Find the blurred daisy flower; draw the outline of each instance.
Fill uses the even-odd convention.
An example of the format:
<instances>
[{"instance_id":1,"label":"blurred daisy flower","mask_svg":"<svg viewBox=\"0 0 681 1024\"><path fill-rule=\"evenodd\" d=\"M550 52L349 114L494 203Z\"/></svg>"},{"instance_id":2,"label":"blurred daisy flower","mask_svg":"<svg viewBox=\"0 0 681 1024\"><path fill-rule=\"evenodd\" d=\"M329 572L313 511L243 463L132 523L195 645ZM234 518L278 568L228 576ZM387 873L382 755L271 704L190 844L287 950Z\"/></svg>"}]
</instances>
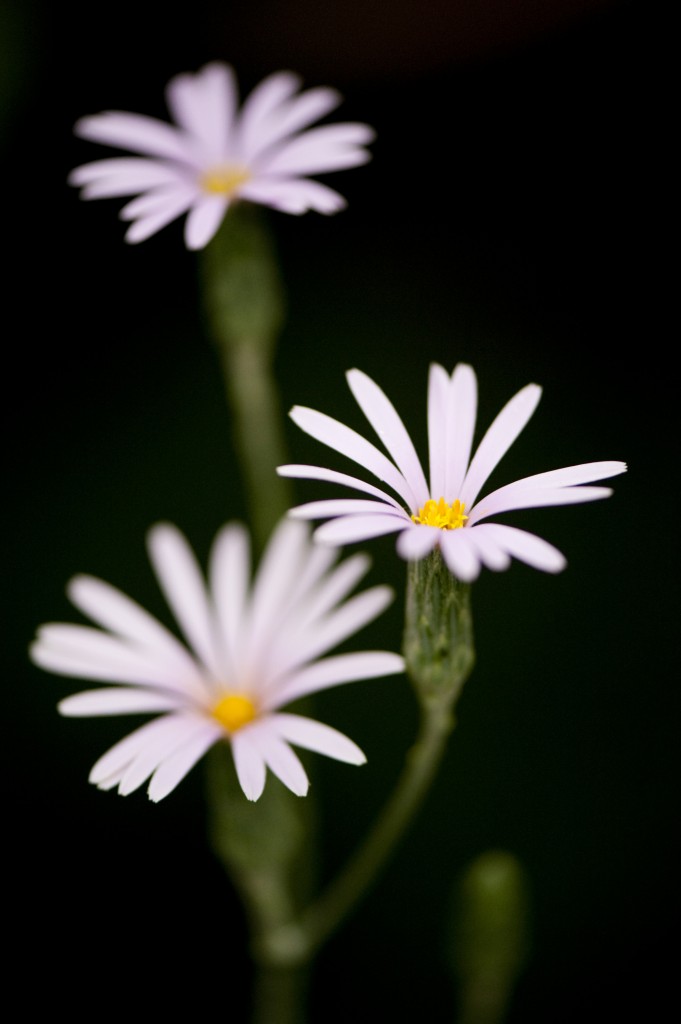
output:
<instances>
[{"instance_id":1,"label":"blurred daisy flower","mask_svg":"<svg viewBox=\"0 0 681 1024\"><path fill-rule=\"evenodd\" d=\"M185 243L190 250L202 249L216 233L230 204L245 199L296 215L312 210L329 215L346 206L342 195L307 176L353 167L367 162L371 156L364 147L374 139L373 129L362 123L341 123L308 128L340 104L341 97L333 88L315 88L299 93L301 79L291 72L278 72L266 78L252 91L239 111L237 86L233 70L225 63L213 62L194 74L179 74L166 87L166 103L177 126L140 114L110 111L80 119L73 130L82 138L141 154L100 160L76 168L69 176L69 183L80 188L83 199L135 196L120 212L121 219L132 222L124 238L131 243L140 243L186 212Z\"/></svg>"},{"instance_id":2,"label":"blurred daisy flower","mask_svg":"<svg viewBox=\"0 0 681 1024\"><path fill-rule=\"evenodd\" d=\"M117 786L119 794L128 795L150 779L148 794L156 802L171 792L213 744L221 740L230 743L238 779L247 798L257 800L263 792L268 767L295 795L306 795L309 781L292 744L356 766L365 762L363 753L346 735L318 722L280 709L296 699L339 684L402 672L404 660L396 654L376 650L318 658L377 617L393 598L389 587L377 586L345 599L370 566L364 554L335 565L336 552L311 544L307 525L285 519L273 533L251 587L249 542L246 530L239 524L227 524L217 536L210 557L208 588L185 537L171 524L159 524L148 533L149 552L160 586L185 638L186 647L155 618L113 586L90 576L76 576L67 589L73 604L101 627L51 623L40 628L30 654L38 666L59 674L116 684L75 694L59 703L61 714L80 717L142 713L161 713L108 750L91 769L90 781L105 791Z\"/></svg>"},{"instance_id":3,"label":"blurred daisy flower","mask_svg":"<svg viewBox=\"0 0 681 1024\"><path fill-rule=\"evenodd\" d=\"M346 376L357 403L394 461L357 433L323 413L297 406L289 413L296 424L308 434L368 469L396 493L400 500L361 479L321 467L288 464L277 469L281 475L337 483L371 495L370 499L335 499L310 502L291 510L292 517L331 519L314 533L315 540L338 546L396 532L398 553L407 560L421 560L438 546L451 573L466 582L476 579L483 565L495 571L506 570L514 557L548 573L562 571L567 561L557 549L535 535L509 525L484 522L488 517L518 509L585 502L610 496L611 488L582 486L626 471L625 463L614 461L588 463L526 477L477 499L485 482L533 415L541 395L540 387L531 383L518 392L497 415L471 458L477 408L477 381L472 367L460 363L450 376L442 366L431 365L428 389L428 431L430 462L430 486L405 426L386 395L368 376L354 368Z\"/></svg>"}]
</instances>

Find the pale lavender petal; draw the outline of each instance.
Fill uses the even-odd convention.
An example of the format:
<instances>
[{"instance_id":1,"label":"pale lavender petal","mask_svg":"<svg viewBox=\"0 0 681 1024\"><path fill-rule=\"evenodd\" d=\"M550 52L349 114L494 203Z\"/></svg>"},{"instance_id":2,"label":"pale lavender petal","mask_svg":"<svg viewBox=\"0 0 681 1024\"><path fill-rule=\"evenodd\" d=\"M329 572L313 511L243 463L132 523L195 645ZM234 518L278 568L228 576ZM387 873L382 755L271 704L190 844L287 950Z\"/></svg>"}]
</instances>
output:
<instances>
[{"instance_id":1,"label":"pale lavender petal","mask_svg":"<svg viewBox=\"0 0 681 1024\"><path fill-rule=\"evenodd\" d=\"M468 526L472 526L479 521L492 515L512 510L565 505L581 503L602 499L612 494L612 489L604 487L583 486L560 488L552 488L542 487L532 490L510 484L494 492L482 499L470 512Z\"/></svg>"},{"instance_id":2,"label":"pale lavender petal","mask_svg":"<svg viewBox=\"0 0 681 1024\"><path fill-rule=\"evenodd\" d=\"M117 683L130 683L165 688L188 695L196 692L193 679L170 670L168 666L146 653L134 649L118 638L89 627L67 624L49 624L39 628L37 639L30 649L31 658L38 665L58 674Z\"/></svg>"},{"instance_id":3,"label":"pale lavender petal","mask_svg":"<svg viewBox=\"0 0 681 1024\"><path fill-rule=\"evenodd\" d=\"M243 657L244 672L256 680L258 675L257 669L270 646L270 639L276 631L276 624L282 609L286 608L290 593L295 584L300 566L304 561L308 539L308 530L305 524L285 519L280 521L270 539L260 562L254 584L249 617L245 631Z\"/></svg>"},{"instance_id":4,"label":"pale lavender petal","mask_svg":"<svg viewBox=\"0 0 681 1024\"><path fill-rule=\"evenodd\" d=\"M410 521L406 515L400 516L388 512L383 515L355 515L335 519L324 524L317 529L314 534L315 541L339 546L373 538L406 529L410 526Z\"/></svg>"},{"instance_id":5,"label":"pale lavender petal","mask_svg":"<svg viewBox=\"0 0 681 1024\"><path fill-rule=\"evenodd\" d=\"M450 505L459 497L470 459L477 414L477 381L473 368L466 364L459 364L455 369L450 382L447 404L446 435L445 492L432 495L436 500L442 495Z\"/></svg>"},{"instance_id":6,"label":"pale lavender petal","mask_svg":"<svg viewBox=\"0 0 681 1024\"><path fill-rule=\"evenodd\" d=\"M101 756L92 768L88 780L95 785L100 785L116 775L120 775L143 748L148 744L154 744L158 738L162 739L169 727L168 723L178 718L184 722L186 716L166 715L147 723L125 737Z\"/></svg>"},{"instance_id":7,"label":"pale lavender petal","mask_svg":"<svg viewBox=\"0 0 681 1024\"><path fill-rule=\"evenodd\" d=\"M297 665L305 663L335 647L377 617L393 601L394 593L390 587L379 585L351 598L337 609L330 613L326 619L317 623L314 629L301 636L291 653L290 663L280 665L280 672L287 672Z\"/></svg>"},{"instance_id":8,"label":"pale lavender petal","mask_svg":"<svg viewBox=\"0 0 681 1024\"><path fill-rule=\"evenodd\" d=\"M211 729L209 725L205 724L202 731L180 749L162 763L155 772L148 787L148 794L151 801L157 802L166 797L185 777L206 752L219 738L220 730Z\"/></svg>"},{"instance_id":9,"label":"pale lavender petal","mask_svg":"<svg viewBox=\"0 0 681 1024\"><path fill-rule=\"evenodd\" d=\"M264 705L266 711L282 706L302 697L337 685L400 673L404 671L404 660L400 655L376 650L338 655L314 662L297 671L294 676L278 686Z\"/></svg>"},{"instance_id":10,"label":"pale lavender petal","mask_svg":"<svg viewBox=\"0 0 681 1024\"><path fill-rule=\"evenodd\" d=\"M427 408L429 452L430 493L438 498L445 495L447 444L448 433L446 428L447 420L450 377L441 365L431 364L429 371Z\"/></svg>"},{"instance_id":11,"label":"pale lavender petal","mask_svg":"<svg viewBox=\"0 0 681 1024\"><path fill-rule=\"evenodd\" d=\"M154 617L121 591L107 583L94 577L79 575L71 580L67 588L68 595L73 604L97 623L149 651L154 656L162 660L164 664L173 666L174 672L196 682L203 691L199 669L183 645Z\"/></svg>"},{"instance_id":12,"label":"pale lavender petal","mask_svg":"<svg viewBox=\"0 0 681 1024\"><path fill-rule=\"evenodd\" d=\"M100 114L81 118L74 127L75 134L92 141L149 155L173 159L185 163L194 163L194 157L192 148L187 137L176 128L157 119L143 115L118 111L108 111Z\"/></svg>"},{"instance_id":13,"label":"pale lavender petal","mask_svg":"<svg viewBox=\"0 0 681 1024\"><path fill-rule=\"evenodd\" d=\"M511 560L510 556L498 542L493 533L489 533L489 524L484 524L471 528L467 528L466 538L477 554L481 562L492 571L504 571L510 566Z\"/></svg>"},{"instance_id":14,"label":"pale lavender petal","mask_svg":"<svg viewBox=\"0 0 681 1024\"><path fill-rule=\"evenodd\" d=\"M229 156L238 101L238 93L234 72L229 65L217 61L205 66L196 74L181 74L174 77L166 86L166 100L174 120L188 133L198 139L203 156L209 160L220 160Z\"/></svg>"},{"instance_id":15,"label":"pale lavender petal","mask_svg":"<svg viewBox=\"0 0 681 1024\"><path fill-rule=\"evenodd\" d=\"M252 729L241 729L231 739L232 752L236 771L242 789L248 800L255 801L261 796L264 789L266 778L266 766L262 755L251 737Z\"/></svg>"},{"instance_id":16,"label":"pale lavender petal","mask_svg":"<svg viewBox=\"0 0 681 1024\"><path fill-rule=\"evenodd\" d=\"M311 209L323 214L332 214L344 208L347 204L345 199L336 191L321 183L301 178L292 180L283 180L276 178L256 177L239 188L240 198L267 205L291 214L302 214Z\"/></svg>"},{"instance_id":17,"label":"pale lavender petal","mask_svg":"<svg viewBox=\"0 0 681 1024\"><path fill-rule=\"evenodd\" d=\"M356 432L338 421L324 414L308 408L296 406L290 412L291 419L305 432L314 438L363 466L381 480L385 482L402 497L413 512L417 511L418 507L413 491L404 477L382 452Z\"/></svg>"},{"instance_id":18,"label":"pale lavender petal","mask_svg":"<svg viewBox=\"0 0 681 1024\"><path fill-rule=\"evenodd\" d=\"M104 716L137 713L161 712L178 709L184 705L175 696L141 689L111 687L109 688L82 692L63 699L58 705L58 711L64 716L75 717Z\"/></svg>"},{"instance_id":19,"label":"pale lavender petal","mask_svg":"<svg viewBox=\"0 0 681 1024\"><path fill-rule=\"evenodd\" d=\"M243 103L238 125L238 156L248 161L257 155L260 150L267 146L270 133L280 114L279 109L300 86L301 81L298 76L290 72L277 72L267 77L255 87Z\"/></svg>"},{"instance_id":20,"label":"pale lavender petal","mask_svg":"<svg viewBox=\"0 0 681 1024\"><path fill-rule=\"evenodd\" d=\"M344 734L328 726L313 720L293 714L276 714L271 720L278 733L285 741L342 762L357 765L366 764L366 757L359 747Z\"/></svg>"},{"instance_id":21,"label":"pale lavender petal","mask_svg":"<svg viewBox=\"0 0 681 1024\"><path fill-rule=\"evenodd\" d=\"M336 90L326 87L319 87L307 91L295 97L275 110L269 112L267 118L259 117L257 124L257 135L253 135L254 121L249 111L249 122L250 142L249 151L255 159L268 148L320 119L340 104L341 96Z\"/></svg>"},{"instance_id":22,"label":"pale lavender petal","mask_svg":"<svg viewBox=\"0 0 681 1024\"><path fill-rule=\"evenodd\" d=\"M362 411L389 453L408 484L418 506L421 507L429 498L429 489L418 457L410 437L402 421L394 407L380 387L374 381L361 371L355 369L347 372L346 377L350 388Z\"/></svg>"},{"instance_id":23,"label":"pale lavender petal","mask_svg":"<svg viewBox=\"0 0 681 1024\"><path fill-rule=\"evenodd\" d=\"M97 161L77 167L68 175L68 184L82 188L82 198L87 199L129 195L149 189L172 184L186 180L185 175L179 173L177 167L163 162L139 158L114 158Z\"/></svg>"},{"instance_id":24,"label":"pale lavender petal","mask_svg":"<svg viewBox=\"0 0 681 1024\"><path fill-rule=\"evenodd\" d=\"M626 463L619 461L603 461L577 465L537 474L521 479L508 486L515 488L556 487L566 487L584 484L618 475L627 471Z\"/></svg>"},{"instance_id":25,"label":"pale lavender petal","mask_svg":"<svg viewBox=\"0 0 681 1024\"><path fill-rule=\"evenodd\" d=\"M561 552L544 540L535 535L516 528L500 524L487 524L483 527L476 527L490 532L500 547L504 548L509 554L535 568L552 573L562 572L567 563Z\"/></svg>"},{"instance_id":26,"label":"pale lavender petal","mask_svg":"<svg viewBox=\"0 0 681 1024\"><path fill-rule=\"evenodd\" d=\"M119 794L124 796L129 794L141 786L158 767L188 745L193 746L196 738L210 735L210 741L214 742L222 732L218 724L195 715L168 715L162 720L164 728L160 730L141 747L122 772L119 787Z\"/></svg>"},{"instance_id":27,"label":"pale lavender petal","mask_svg":"<svg viewBox=\"0 0 681 1024\"><path fill-rule=\"evenodd\" d=\"M464 582L471 582L477 578L481 568L479 559L474 545L469 542L467 535L470 531L463 528L449 531L443 530L440 542L440 546L443 558L449 569L455 576Z\"/></svg>"},{"instance_id":28,"label":"pale lavender petal","mask_svg":"<svg viewBox=\"0 0 681 1024\"><path fill-rule=\"evenodd\" d=\"M329 172L363 164L371 160L371 154L362 146L373 141L374 131L365 124L342 123L312 129L290 140L285 141L259 162L259 171L269 174L294 175L308 175Z\"/></svg>"},{"instance_id":29,"label":"pale lavender petal","mask_svg":"<svg viewBox=\"0 0 681 1024\"><path fill-rule=\"evenodd\" d=\"M129 227L124 236L126 242L130 244L138 244L147 239L183 214L189 207L192 201L187 194L182 193L173 195L167 202L163 210L156 214L147 216L136 221Z\"/></svg>"},{"instance_id":30,"label":"pale lavender petal","mask_svg":"<svg viewBox=\"0 0 681 1024\"><path fill-rule=\"evenodd\" d=\"M167 222L181 215L197 200L199 194L195 185L182 182L168 187L154 189L137 196L121 208L119 215L120 220L140 220L160 216L168 218Z\"/></svg>"},{"instance_id":31,"label":"pale lavender petal","mask_svg":"<svg viewBox=\"0 0 681 1024\"><path fill-rule=\"evenodd\" d=\"M229 205L229 200L223 195L207 195L195 202L186 219L184 233L186 248L191 251L203 249L214 236L221 224Z\"/></svg>"},{"instance_id":32,"label":"pale lavender petal","mask_svg":"<svg viewBox=\"0 0 681 1024\"><path fill-rule=\"evenodd\" d=\"M216 628L213 611L202 575L194 555L185 538L179 530L170 524L159 524L150 530L148 536L148 547L151 560L165 597L189 643L216 678L220 678L221 670L218 646L215 637Z\"/></svg>"},{"instance_id":33,"label":"pale lavender petal","mask_svg":"<svg viewBox=\"0 0 681 1024\"><path fill-rule=\"evenodd\" d=\"M459 498L469 509L490 474L524 428L534 412L541 396L541 389L538 385L530 384L517 393L504 407L488 429L477 449L464 480Z\"/></svg>"},{"instance_id":34,"label":"pale lavender petal","mask_svg":"<svg viewBox=\"0 0 681 1024\"><path fill-rule=\"evenodd\" d=\"M379 498L404 513L402 506L390 495L371 484L343 473L321 467L302 465L285 465L277 467L277 473L282 476L303 479L315 479L347 486L375 496Z\"/></svg>"},{"instance_id":35,"label":"pale lavender petal","mask_svg":"<svg viewBox=\"0 0 681 1024\"><path fill-rule=\"evenodd\" d=\"M296 618L299 625L308 627L311 620L318 619L325 615L329 610L339 604L367 572L370 566L370 559L365 554L357 554L345 560L332 571L326 573L323 579L309 593L297 611ZM313 546L313 552L319 552L335 558L337 553L331 549L319 546Z\"/></svg>"},{"instance_id":36,"label":"pale lavender petal","mask_svg":"<svg viewBox=\"0 0 681 1024\"><path fill-rule=\"evenodd\" d=\"M258 721L255 725L248 728L249 738L253 742L268 768L277 776L284 785L296 795L305 797L309 786L309 781L300 760L290 747L278 735L271 716Z\"/></svg>"},{"instance_id":37,"label":"pale lavender petal","mask_svg":"<svg viewBox=\"0 0 681 1024\"><path fill-rule=\"evenodd\" d=\"M234 681L240 664L250 579L250 542L248 532L241 524L231 523L221 529L214 542L209 563L210 590L213 596L218 626L218 635L225 661L225 679Z\"/></svg>"},{"instance_id":38,"label":"pale lavender petal","mask_svg":"<svg viewBox=\"0 0 681 1024\"><path fill-rule=\"evenodd\" d=\"M289 510L288 515L293 518L306 520L320 518L327 518L351 514L373 514L405 516L401 509L387 510L384 502L359 499L324 499L293 507Z\"/></svg>"},{"instance_id":39,"label":"pale lavender petal","mask_svg":"<svg viewBox=\"0 0 681 1024\"><path fill-rule=\"evenodd\" d=\"M438 545L442 531L440 529L422 524L412 524L412 526L404 530L397 538L396 547L399 555L404 559L410 561L417 561L425 557Z\"/></svg>"}]
</instances>

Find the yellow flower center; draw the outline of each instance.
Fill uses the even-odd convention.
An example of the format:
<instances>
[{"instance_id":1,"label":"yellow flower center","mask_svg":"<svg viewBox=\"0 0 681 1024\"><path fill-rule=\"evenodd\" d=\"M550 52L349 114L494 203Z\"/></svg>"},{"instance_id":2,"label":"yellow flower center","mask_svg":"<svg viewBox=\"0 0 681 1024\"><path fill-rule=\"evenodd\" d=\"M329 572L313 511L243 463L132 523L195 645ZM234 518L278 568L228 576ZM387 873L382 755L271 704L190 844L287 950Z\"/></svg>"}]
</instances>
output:
<instances>
[{"instance_id":1,"label":"yellow flower center","mask_svg":"<svg viewBox=\"0 0 681 1024\"><path fill-rule=\"evenodd\" d=\"M232 197L240 187L251 178L251 172L244 166L227 164L223 166L214 168L204 173L201 178L201 186L204 192Z\"/></svg>"},{"instance_id":2,"label":"yellow flower center","mask_svg":"<svg viewBox=\"0 0 681 1024\"><path fill-rule=\"evenodd\" d=\"M418 515L411 515L412 519L415 523L432 526L447 530L463 527L465 522L469 518L464 514L465 504L456 499L451 505L446 503L442 496L437 502L433 499L429 499L419 511Z\"/></svg>"},{"instance_id":3,"label":"yellow flower center","mask_svg":"<svg viewBox=\"0 0 681 1024\"><path fill-rule=\"evenodd\" d=\"M222 697L212 710L212 715L228 733L234 733L256 717L257 713L255 706L249 698L241 694L229 693Z\"/></svg>"}]
</instances>

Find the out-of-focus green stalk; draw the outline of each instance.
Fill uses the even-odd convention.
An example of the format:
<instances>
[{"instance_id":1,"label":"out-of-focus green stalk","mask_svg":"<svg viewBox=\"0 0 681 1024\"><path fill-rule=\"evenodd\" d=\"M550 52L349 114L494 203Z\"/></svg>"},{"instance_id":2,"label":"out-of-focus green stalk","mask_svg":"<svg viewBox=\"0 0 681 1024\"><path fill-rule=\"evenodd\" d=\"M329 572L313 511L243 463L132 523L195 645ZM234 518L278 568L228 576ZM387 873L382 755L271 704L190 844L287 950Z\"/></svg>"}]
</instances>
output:
<instances>
[{"instance_id":1,"label":"out-of-focus green stalk","mask_svg":"<svg viewBox=\"0 0 681 1024\"><path fill-rule=\"evenodd\" d=\"M286 461L281 403L273 369L277 344L284 317L284 293L273 244L259 208L248 204L236 204L228 213L215 237L202 253L201 279L204 307L212 337L220 358L228 400L232 415L235 445L246 490L251 531L257 549L262 550L275 524L292 505L291 481L276 474L276 467Z\"/></svg>"}]
</instances>

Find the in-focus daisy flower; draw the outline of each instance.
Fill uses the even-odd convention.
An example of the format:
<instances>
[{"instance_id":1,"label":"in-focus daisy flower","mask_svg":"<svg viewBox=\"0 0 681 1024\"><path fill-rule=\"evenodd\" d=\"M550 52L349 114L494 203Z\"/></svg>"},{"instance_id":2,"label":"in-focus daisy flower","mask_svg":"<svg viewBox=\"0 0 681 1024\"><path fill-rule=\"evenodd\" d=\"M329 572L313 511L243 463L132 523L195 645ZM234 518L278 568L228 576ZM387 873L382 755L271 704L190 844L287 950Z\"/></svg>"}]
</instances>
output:
<instances>
[{"instance_id":1,"label":"in-focus daisy flower","mask_svg":"<svg viewBox=\"0 0 681 1024\"><path fill-rule=\"evenodd\" d=\"M298 93L301 83L297 75L284 71L268 76L251 92L239 110L237 85L232 67L215 61L194 74L179 74L166 87L166 103L176 125L140 114L110 111L80 119L75 126L77 136L142 155L103 159L74 169L68 183L82 188L82 199L136 196L120 212L121 219L132 222L125 237L130 244L143 241L186 212L185 241L190 250L202 249L216 233L230 204L243 199L296 215L311 210L330 215L345 206L345 200L336 191L307 177L357 166L371 159L365 147L375 137L371 127L357 122L308 127L338 106L342 98L333 88L321 87Z\"/></svg>"},{"instance_id":2,"label":"in-focus daisy flower","mask_svg":"<svg viewBox=\"0 0 681 1024\"><path fill-rule=\"evenodd\" d=\"M355 477L317 466L293 465L278 467L283 476L322 480L353 488L372 496L368 499L345 499L314 501L291 510L291 516L307 519L323 518L333 520L316 529L315 540L340 545L398 532L397 549L402 558L418 561L438 546L450 571L463 581L474 581L483 565L495 571L507 569L513 556L541 570L557 572L565 568L565 557L549 543L528 532L505 524L484 522L489 517L517 509L584 502L610 496L611 488L582 485L623 473L627 465L617 461L589 463L546 472L516 481L477 499L485 482L532 416L542 393L540 387L531 383L518 392L497 415L471 458L477 408L477 381L472 367L460 363L451 375L434 363L430 369L428 391L428 431L430 462L430 485L403 422L385 394L365 373L355 369L348 372L347 379L353 395L393 461L356 432L328 416L308 408L294 407L289 415L306 433L365 467L393 490L399 499Z\"/></svg>"},{"instance_id":3,"label":"in-focus daisy flower","mask_svg":"<svg viewBox=\"0 0 681 1024\"><path fill-rule=\"evenodd\" d=\"M185 638L186 647L154 617L113 586L90 576L76 576L68 586L71 601L100 627L51 623L40 628L30 653L34 663L55 673L116 684L76 694L60 702L59 711L67 716L94 716L160 712L159 716L137 729L105 753L92 768L89 780L105 791L114 787L124 796L150 779L148 794L156 802L170 793L211 746L222 739L230 743L240 785L249 800L257 800L264 789L267 767L296 795L306 795L309 780L291 744L352 764L364 764L364 753L345 735L319 722L280 709L296 699L338 684L402 672L404 660L396 654L377 650L319 658L379 615L392 599L390 587L376 586L352 597L347 596L368 569L368 559L362 554L335 565L336 552L311 544L306 524L284 520L273 533L251 587L248 536L241 524L227 524L217 536L210 557L208 588L185 537L171 524L159 524L148 533L149 552L160 586Z\"/></svg>"}]
</instances>

